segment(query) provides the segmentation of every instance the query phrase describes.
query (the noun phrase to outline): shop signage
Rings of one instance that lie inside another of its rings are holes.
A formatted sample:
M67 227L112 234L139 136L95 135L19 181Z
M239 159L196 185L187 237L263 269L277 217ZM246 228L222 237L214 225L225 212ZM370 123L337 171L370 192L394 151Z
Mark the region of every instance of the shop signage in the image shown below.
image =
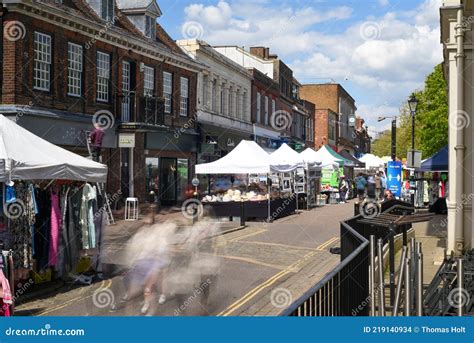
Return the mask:
M232 138L228 138L227 142L227 146L230 147L235 147L235 142Z
M395 197L401 197L402 181L402 162L398 161L389 161L387 165L387 188L392 192Z
M135 146L135 134L131 133L119 133L119 143L118 141L119 148L134 148Z

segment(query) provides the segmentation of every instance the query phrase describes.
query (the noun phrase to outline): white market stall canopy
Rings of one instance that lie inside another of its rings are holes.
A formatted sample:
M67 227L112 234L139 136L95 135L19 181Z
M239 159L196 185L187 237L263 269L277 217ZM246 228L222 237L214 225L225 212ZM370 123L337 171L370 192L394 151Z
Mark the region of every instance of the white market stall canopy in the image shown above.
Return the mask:
M304 161L301 155L290 147L285 143L281 145L281 147L270 155L271 171L276 172L284 173L293 171L298 168L304 167Z
M323 159L323 156L322 156L312 149L311 148L307 148L306 150L300 153L300 155L303 159L306 165L307 164L320 164L322 168L323 167L328 167L330 166L335 168L339 168L339 163L334 163L333 159Z
M271 172L270 165L270 155L261 148L256 142L243 140L230 153L218 160L210 163L196 165L196 174L267 174Z
M365 169L379 168L384 167L384 161L380 158L372 154L366 154L358 160L362 161L361 162L365 163Z
M107 174L107 166L90 160L52 144L28 131L4 116L0 114L0 161L2 165L0 168L0 181L4 182L12 180L65 180L99 182L106 182Z

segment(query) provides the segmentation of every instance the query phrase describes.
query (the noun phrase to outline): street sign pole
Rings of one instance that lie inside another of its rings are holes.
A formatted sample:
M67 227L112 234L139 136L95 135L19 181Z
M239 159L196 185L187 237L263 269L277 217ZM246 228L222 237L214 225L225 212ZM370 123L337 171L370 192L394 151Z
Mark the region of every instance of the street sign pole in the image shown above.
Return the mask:
M396 161L396 134L397 128L396 123L396 119L395 117L392 121L391 138L391 153L392 161Z

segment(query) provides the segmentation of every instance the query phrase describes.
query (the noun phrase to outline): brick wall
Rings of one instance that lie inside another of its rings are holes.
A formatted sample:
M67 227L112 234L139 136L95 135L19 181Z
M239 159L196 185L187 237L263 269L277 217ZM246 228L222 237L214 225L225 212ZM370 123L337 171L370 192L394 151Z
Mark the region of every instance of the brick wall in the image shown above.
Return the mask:
M328 109L315 109L315 127L314 131L315 131L314 143L316 151L322 146L328 143L329 137L328 127L329 113Z
M32 102L34 107L41 107L78 113L93 114L98 110L104 109L115 112L118 101L116 97L122 92L122 61L126 60L134 62L135 72L135 90L139 96L143 95L143 73L139 71L140 62L155 68L155 89L156 95L161 96L163 91L162 82L162 74L164 70L173 73L173 115L167 118L167 125L181 126L189 122L189 118L179 117L180 76L189 78L189 117L194 116L196 109L196 95L197 77L196 73L143 56L128 50L118 48L109 44L98 41L92 44L91 39L76 32L65 30L36 18L32 18L27 16L15 17L9 14L7 20L19 20L27 27L26 36L22 39L12 42L3 37L4 51L4 66L1 102L5 104L28 104ZM34 34L35 30L52 36L52 47L51 92L33 90L34 64ZM83 95L82 98L67 96L67 72L68 58L67 46L68 42L82 45L84 50L83 65ZM97 51L111 54L111 68L110 99L108 103L96 102L96 57Z
M339 111L338 88L337 84L319 84L317 85L303 85L300 90L300 95L303 100L307 100L315 104L317 109L330 109L337 114Z

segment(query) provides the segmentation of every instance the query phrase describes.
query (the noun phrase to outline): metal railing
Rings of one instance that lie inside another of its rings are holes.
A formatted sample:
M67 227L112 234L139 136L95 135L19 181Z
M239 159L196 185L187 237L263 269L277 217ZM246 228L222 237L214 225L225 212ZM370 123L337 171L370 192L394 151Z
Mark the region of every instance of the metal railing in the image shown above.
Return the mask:
M164 102L163 98L152 96L139 96L133 92L126 94L120 94L116 96L115 107L115 113L117 113L117 119L124 123L140 123L157 126L161 126L165 125Z
M282 316L336 316L367 315L368 310L364 304L367 300L368 296L368 249L369 241L359 234L345 222L341 222L341 236L346 238L341 246L341 258L342 260L336 268L328 274L317 284L310 289L280 314ZM350 253L347 256L343 257L346 253Z

